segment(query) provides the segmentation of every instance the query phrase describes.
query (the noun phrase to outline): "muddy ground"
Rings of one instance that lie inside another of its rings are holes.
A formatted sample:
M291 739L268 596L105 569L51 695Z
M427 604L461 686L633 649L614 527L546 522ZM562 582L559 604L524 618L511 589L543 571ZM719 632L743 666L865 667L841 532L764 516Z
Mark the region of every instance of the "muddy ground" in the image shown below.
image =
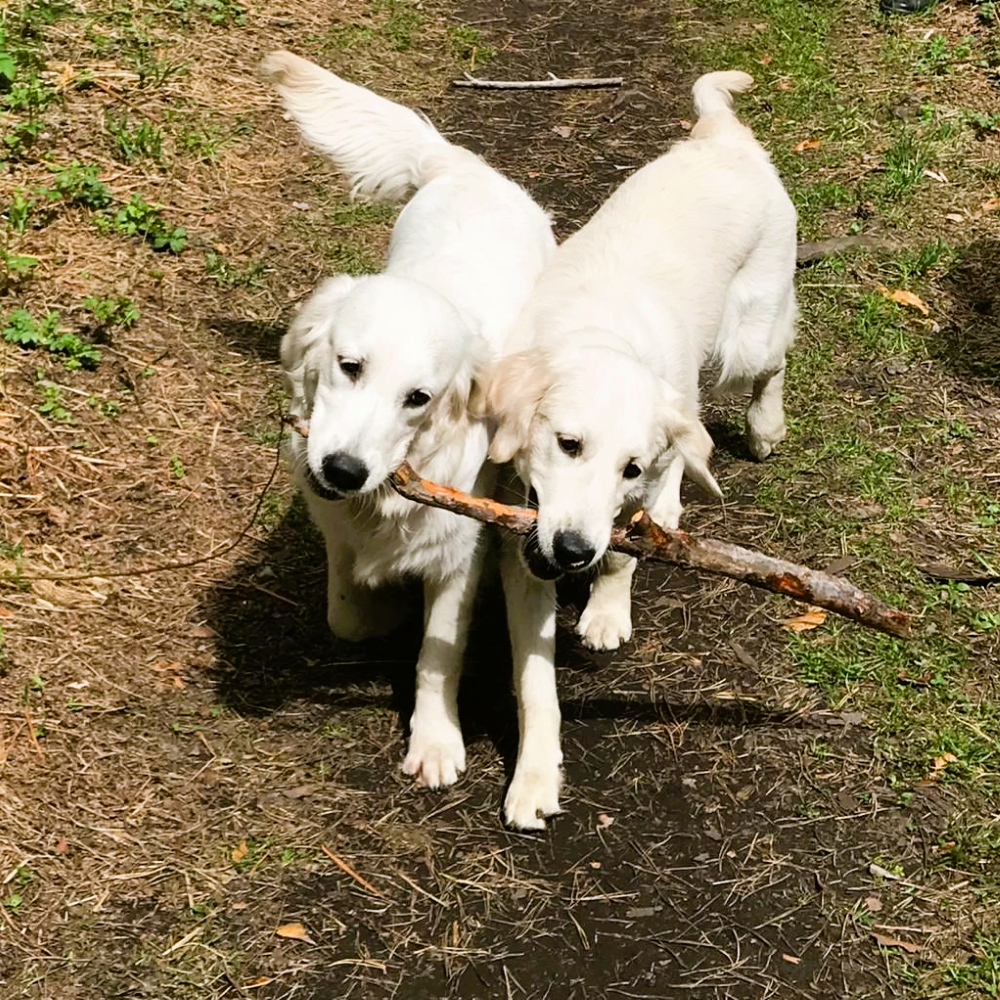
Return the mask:
M354 647L332 642L325 627L323 548L275 463L278 338L292 310L321 275L335 269L352 226L336 222L342 199L333 174L304 151L251 70L261 52L280 44L303 51L354 10L261 6L240 26L196 26L176 45L194 69L153 96L126 81L73 95L52 125L50 159L80 155L81 127L126 102L160 116L179 94L249 123L250 135L213 166L117 166L94 138L89 149L117 194L145 184L203 247L267 265L260 282L220 286L192 250L174 260L88 229L79 217L58 218L44 279L6 294L43 307L79 294L95 278L127 291L142 312L136 328L115 334L97 371L69 377L56 364L5 346L3 528L22 581L1 598L5 644L0 769L0 997L233 997L778 998L895 996L889 958L872 937L932 926L942 934L941 955L967 955L967 927L932 874L916 887L898 874L923 870L963 802L935 781L900 793L873 764L872 734L862 713L831 703L799 680L778 622L796 607L734 584L646 567L637 574L635 637L616 655L588 656L571 633L581 594L565 588L557 664L564 716L565 811L539 836L504 830L499 812L516 753L516 717L500 597L495 585L483 591L461 696L469 770L453 789L431 794L400 773L419 637L415 605L409 626L390 640ZM433 9L442 23L471 23L498 52L482 72L494 78L625 75L622 90L521 93L448 89L462 67L431 49L409 86L391 55L355 78L419 105L450 137L481 151L552 210L560 236L577 228L623 176L684 135L692 80L704 67L674 25L697 23L698 5L593 3L465 3ZM737 409L711 411L726 508L689 493L688 527L825 567L840 550L785 551L776 518L753 502L760 472L740 443ZM74 422L59 423L37 412L38 365L70 388ZM81 31L73 23L50 40L47 58L94 62ZM377 261L390 221L369 223L363 263ZM212 554L211 560L163 572L139 572ZM114 421L85 397L119 401ZM350 49L320 61L347 72ZM60 574L55 591L30 577ZM871 869L889 857L896 866L886 877ZM29 159L18 178L45 171Z

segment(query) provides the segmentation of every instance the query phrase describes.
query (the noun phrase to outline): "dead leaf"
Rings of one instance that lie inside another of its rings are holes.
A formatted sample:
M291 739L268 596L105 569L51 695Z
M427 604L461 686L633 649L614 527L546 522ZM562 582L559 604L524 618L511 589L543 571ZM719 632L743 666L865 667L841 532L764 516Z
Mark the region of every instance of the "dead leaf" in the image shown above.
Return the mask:
M763 65L769 65L773 61L773 57L770 53L766 53L759 58L759 63Z
M823 624L827 617L827 612L819 608L811 608L801 615L780 621L781 626L787 630L795 632L802 632L814 629Z
M821 144L820 140L807 139L799 142L792 147L792 152L800 153L805 151L819 148Z
M613 818L605 813L599 813L597 816L598 825L605 828L613 824L614 820Z
M877 290L883 295L891 300L903 305L909 306L918 310L925 316L929 314L929 307L915 294L904 289L889 290L885 285L878 285Z
M990 198L981 203L981 209L986 212L991 212L1000 209L1000 198Z
M268 984L273 981L273 977L259 976L242 984L244 989L258 988Z
M880 912L883 908L883 904L880 898L876 896L870 896L865 898L865 904L868 911L873 913Z
M150 664L151 669L161 672L179 672L182 668L180 661L157 660Z
M284 924L279 926L275 932L277 936L301 941L311 944L316 944L310 937L305 927L301 923L295 922Z
M65 836L60 836L54 847L54 849L57 854L64 855L68 852L68 842Z
M0 618L8 618L13 616L13 611L6 607L7 606L0 605Z
M921 951L921 946L917 944L888 936L872 931L871 933L880 947L898 947L911 954Z
M197 638L213 638L216 634L212 628L206 625L199 625L191 627L190 636Z
M55 74L54 86L57 91L64 91L68 85L77 75L76 69L69 63L61 61L51 61L46 64L46 69Z
M778 88L783 91L789 91L793 89L793 86L790 80L782 79L777 84Z
M573 126L565 125L556 125L558 126L553 126L552 131L560 137L566 139L570 138L575 130Z
M238 863L244 859L248 852L248 847L245 839L243 839L237 847L232 850L231 855L232 860L236 863Z
M945 217L947 220L957 222L964 222L966 218L962 215L957 213L948 213Z
M941 771L945 769L950 763L955 763L959 760L954 754L947 752L942 755L935 758L933 764L933 770L925 777L928 779L933 779L937 778Z

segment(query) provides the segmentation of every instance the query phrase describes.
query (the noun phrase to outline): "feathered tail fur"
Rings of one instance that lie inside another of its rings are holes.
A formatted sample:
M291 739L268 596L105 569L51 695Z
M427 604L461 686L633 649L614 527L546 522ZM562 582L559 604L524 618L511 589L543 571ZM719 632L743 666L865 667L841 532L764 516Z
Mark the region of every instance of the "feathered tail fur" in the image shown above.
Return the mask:
M480 161L473 153L451 144L424 118L413 111L344 80L313 63L281 49L268 55L261 65L261 75L273 84L308 142L327 157L347 176L353 194L394 203L441 174Z
M741 70L708 72L697 79L692 88L694 106L699 119L691 134L693 138L706 138L717 137L727 132L746 137L750 132L738 120L733 112L733 94L748 91L753 84L753 78Z

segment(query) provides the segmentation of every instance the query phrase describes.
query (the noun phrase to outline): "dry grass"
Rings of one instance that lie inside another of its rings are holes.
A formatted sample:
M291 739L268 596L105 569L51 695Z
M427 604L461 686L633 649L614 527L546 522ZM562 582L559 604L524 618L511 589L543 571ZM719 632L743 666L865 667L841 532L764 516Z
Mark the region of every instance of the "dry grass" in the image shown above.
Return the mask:
M959 104L1000 112L985 69L966 58L927 80L916 67L928 21L873 22L867 3L756 1L754 17L737 21L723 0L689 9L578 3L482 10L398 1L241 7L184 0L168 8L57 7L26 36L60 94L43 113L44 135L5 162L0 199L10 207L17 189L37 202L22 233L6 215L4 251L38 258L31 276L3 281L0 312L59 310L65 328L100 341L96 368L68 371L59 355L0 342L0 522L3 564L0 765L0 993L4 998L392 996L862 997L976 995L996 931L995 692L996 629L984 629L996 595L929 586L913 568L920 561L996 559L997 399L992 285L1000 215L980 207L995 191L994 134L923 134L947 183L924 178L908 196L874 204L885 174L884 109L914 87L928 91L937 123L962 120ZM792 641L777 626L789 605L675 571L641 572L635 642L623 656L587 656L568 629L579 594L567 587L558 649L567 759L566 812L542 838L504 832L498 812L517 737L499 595L484 594L462 697L470 770L455 788L437 795L413 787L400 771L420 615L395 639L358 649L330 644L321 615L322 550L275 464L281 400L274 359L284 323L321 275L378 266L393 214L347 203L332 171L305 151L252 71L262 52L287 45L417 108L525 184L554 212L561 233L576 227L623 174L684 133L692 66L746 60L761 87L743 109L775 151L815 236L838 235L852 225L917 246L940 234L949 245L929 264L888 252L836 258L802 272L803 324L789 396L794 430L781 455L763 468L745 460L728 408L711 409L727 506L690 504L697 530L821 565L850 555L856 581L906 601L928 627L916 645L876 644L830 625ZM188 237L179 255L97 225L98 211L37 195L74 159L93 166L120 208L137 191ZM622 94L467 94L445 85L475 58L455 42L463 22L499 53L482 75L628 75ZM827 61L857 106L837 115L805 86L795 51L779 47L781 9L838 14ZM108 120L159 128L163 153L122 163ZM138 322L97 332L85 296L125 296L139 309ZM942 4L934 21L955 41L989 35L969 4ZM930 321L883 304L874 285L912 286L934 310ZM810 162L788 148L815 128L825 144ZM918 944L916 956L877 946L872 931ZM947 745L959 760L932 770ZM8 28L25 8L7 5Z

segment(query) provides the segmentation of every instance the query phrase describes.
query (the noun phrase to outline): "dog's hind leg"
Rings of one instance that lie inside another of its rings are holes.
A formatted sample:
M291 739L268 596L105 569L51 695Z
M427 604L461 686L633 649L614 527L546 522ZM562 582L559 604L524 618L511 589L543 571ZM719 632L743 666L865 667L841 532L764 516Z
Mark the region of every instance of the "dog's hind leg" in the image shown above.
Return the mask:
M754 379L751 400L747 412L748 445L753 455L760 460L767 458L772 452L774 447L785 437L786 431L783 404L784 365L778 371L758 376Z
M634 558L615 552L610 552L605 556L600 570L591 585L590 597L578 623L576 630L585 645L594 650L613 650L630 638L632 629L631 610L631 585L636 563Z
M769 256L761 255L735 278L730 288L717 351L724 367L718 388L724 392L728 384L745 386L747 382L752 382L752 397L747 413L747 434L750 451L759 460L767 458L786 433L783 400L785 355L793 340L796 311L795 293L790 281L767 279L767 273L775 266Z
M475 594L482 568L483 556L480 545L476 545L469 559L453 574L442 581L428 579L424 580L424 634L417 665L415 706L410 722L410 736L407 755L402 765L405 772L417 777L421 784L433 788L452 785L466 766L465 748L459 720L457 697Z
M521 563L516 544L508 541L501 546L501 566L512 652L515 690L517 698L520 735L516 767L503 804L507 824L520 829L544 829L544 817L559 812L559 792L561 781L560 715L554 666L556 603L555 583L532 577Z

